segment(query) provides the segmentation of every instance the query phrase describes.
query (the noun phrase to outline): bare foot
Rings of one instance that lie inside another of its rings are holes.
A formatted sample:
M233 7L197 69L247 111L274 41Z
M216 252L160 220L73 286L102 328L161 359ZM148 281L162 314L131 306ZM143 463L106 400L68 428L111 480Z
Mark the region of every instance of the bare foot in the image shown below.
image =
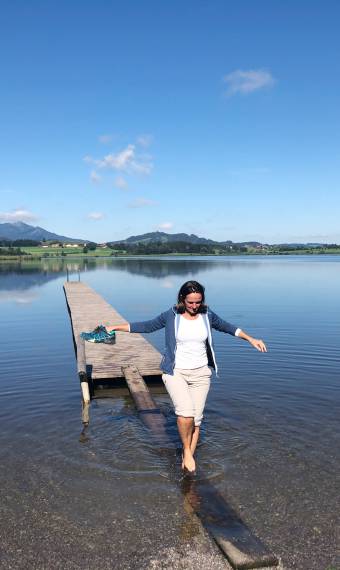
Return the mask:
M183 455L182 468L187 470L190 473L194 473L196 468L196 466L195 461L191 452L190 448L183 451Z

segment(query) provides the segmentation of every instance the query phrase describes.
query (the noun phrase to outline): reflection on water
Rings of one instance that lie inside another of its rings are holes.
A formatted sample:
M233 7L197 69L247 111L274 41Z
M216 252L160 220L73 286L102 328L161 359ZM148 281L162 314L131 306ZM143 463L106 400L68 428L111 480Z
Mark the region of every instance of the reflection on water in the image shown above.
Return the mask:
M76 545L82 544L81 531L90 525L94 537L92 566L128 568L141 536L150 538L149 547L155 560L163 539L171 545L186 525L175 478L179 476L176 449L179 445L175 420L167 395L159 391L153 395L166 418L166 432L172 446L160 445L149 436L126 392L106 393L106 397L92 401L90 408L82 411L69 321L62 289L67 267L77 280L79 268L82 279L99 292L129 320L147 319L169 307L175 300L177 290L184 280L193 277L205 284L208 301L214 310L235 324L266 340L270 351L265 355L253 351L248 345L226 335L216 334L214 342L221 375L214 379L208 400L197 464L221 494L264 541L285 558L292 552L287 568L317 570L335 565L336 524L335 508L340 490L336 475L339 471L339 342L340 318L339 283L340 257L325 256L321 258L176 258L59 260L0 265L1 336L0 351L2 393L0 443L1 479L7 528L21 528L21 548L28 553L33 543L42 567L47 567L37 545L39 540L19 525L29 516L29 528L58 538L56 544L49 544L50 552L56 556L54 567L60 567L63 532L78 539L65 559L82 566ZM112 535L119 538L129 554L123 561L122 549L110 552L110 565L98 550L111 542ZM159 350L164 350L163 331L148 337ZM3 536L9 536L5 527L0 523ZM291 527L301 529L291 534ZM140 561L134 566L144 568Z
M243 267L243 263L235 261L221 260L221 258L213 258L213 261L199 258L114 258L86 258L71 262L62 258L55 260L14 262L10 264L0 264L0 289L25 289L42 285L61 276L66 277L68 271L71 278L78 278L78 272L84 273L99 270L117 271L139 276L149 277L153 279L162 279L164 287L172 288L173 283L169 277L174 276L180 276L195 275L202 272L210 271L212 263L217 267L232 270L239 265ZM260 263L252 260L251 265L253 269Z
M85 274L81 277L86 281L86 273L100 270L109 271L148 277L153 280L163 280L163 288L173 288L173 282L171 276L183 276L185 281L189 276L194 276L200 273L219 271L223 273L242 271L247 272L257 270L263 271L264 267L270 267L271 271L285 271L290 264L296 269L297 264L301 266L307 263L312 266L317 263L323 271L325 264L336 264L340 261L338 256L324 256L319 260L315 259L290 256L286 258L279 257L275 258L257 258L245 257L241 258L215 257L206 258L198 257L170 257L154 258L150 256L145 258L81 258L77 260L70 261L62 258L58 259L38 261L35 260L0 264L0 290L25 289L42 285L61 276L66 278L68 271L71 278L78 278L79 272Z
M30 303L39 298L38 292L33 290L28 291L11 289L11 290L0 291L0 302L6 302L10 301L19 304L25 304Z

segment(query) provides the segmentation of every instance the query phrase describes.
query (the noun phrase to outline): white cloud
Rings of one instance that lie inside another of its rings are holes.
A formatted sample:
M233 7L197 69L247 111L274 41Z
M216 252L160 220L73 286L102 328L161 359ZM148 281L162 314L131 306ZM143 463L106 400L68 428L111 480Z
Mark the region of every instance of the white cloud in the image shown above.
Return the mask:
M156 202L152 200L141 197L139 198L137 198L133 201L128 204L128 207L131 208L140 208L145 207L152 206L156 205Z
M4 222L2 223L9 222L28 222L26 223L37 221L38 217L32 213L26 210L22 209L17 209L11 212L0 212L0 222Z
M92 170L90 174L90 176L91 182L95 183L95 184L100 182L101 180L101 176L94 170Z
M103 219L104 217L104 213L98 212L92 212L88 214L88 217L89 219L97 221Z
M263 88L274 86L275 81L270 72L262 69L257 70L236 70L227 75L223 79L226 84L227 82L228 88L226 94L231 96L238 93L243 94L248 94Z
M34 301L39 298L38 292L34 291L14 290L8 291L4 291L0 291L0 302L5 302L12 301L18 304L28 304Z
M169 279L165 279L160 282L160 286L167 289L171 289L175 286L173 281Z
M153 140L153 136L150 134L143 134L137 137L137 144L138 144L143 147L147 148L148 147L152 144Z
M98 169L112 169L118 171L129 173L146 174L150 174L153 167L150 157L140 157L136 156L135 145L129 144L126 148L115 154L109 154L100 159L95 159L87 154L83 160L88 163L94 164Z
M121 176L117 176L114 181L114 185L118 188L122 190L127 190L128 188L128 184L126 180Z
M153 170L153 166L152 162L147 159L147 161L143 163L143 162L132 161L130 166L132 171L137 174L150 175L152 168Z
M113 138L113 136L109 134L104 134L99 136L98 137L98 141L103 144L107 144L111 142Z
M172 229L173 225L174 225L173 222L163 222L157 226L157 229L162 230L168 230Z

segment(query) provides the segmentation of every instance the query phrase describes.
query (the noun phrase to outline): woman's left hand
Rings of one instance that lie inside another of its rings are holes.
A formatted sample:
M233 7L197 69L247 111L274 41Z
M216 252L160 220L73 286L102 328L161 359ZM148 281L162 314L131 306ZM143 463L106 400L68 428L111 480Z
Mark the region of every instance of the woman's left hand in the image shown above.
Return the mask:
M265 343L260 339L256 339L251 337L249 340L249 343L260 352L267 352L267 349Z

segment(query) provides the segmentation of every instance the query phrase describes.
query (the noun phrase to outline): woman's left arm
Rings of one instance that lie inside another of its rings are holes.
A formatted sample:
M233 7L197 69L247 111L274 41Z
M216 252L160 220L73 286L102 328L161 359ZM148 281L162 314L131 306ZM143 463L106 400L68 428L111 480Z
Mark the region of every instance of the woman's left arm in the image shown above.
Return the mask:
M265 343L260 339L256 339L247 334L242 330L238 328L237 334L236 336L243 339L247 341L255 348L259 351L262 352L267 352L267 349Z
M249 342L253 347L262 352L267 352L266 344L260 339L256 339L247 334L239 328L232 324L222 319L215 313L209 308L209 312L211 316L211 322L213 328L222 332L230 334L241 338Z

